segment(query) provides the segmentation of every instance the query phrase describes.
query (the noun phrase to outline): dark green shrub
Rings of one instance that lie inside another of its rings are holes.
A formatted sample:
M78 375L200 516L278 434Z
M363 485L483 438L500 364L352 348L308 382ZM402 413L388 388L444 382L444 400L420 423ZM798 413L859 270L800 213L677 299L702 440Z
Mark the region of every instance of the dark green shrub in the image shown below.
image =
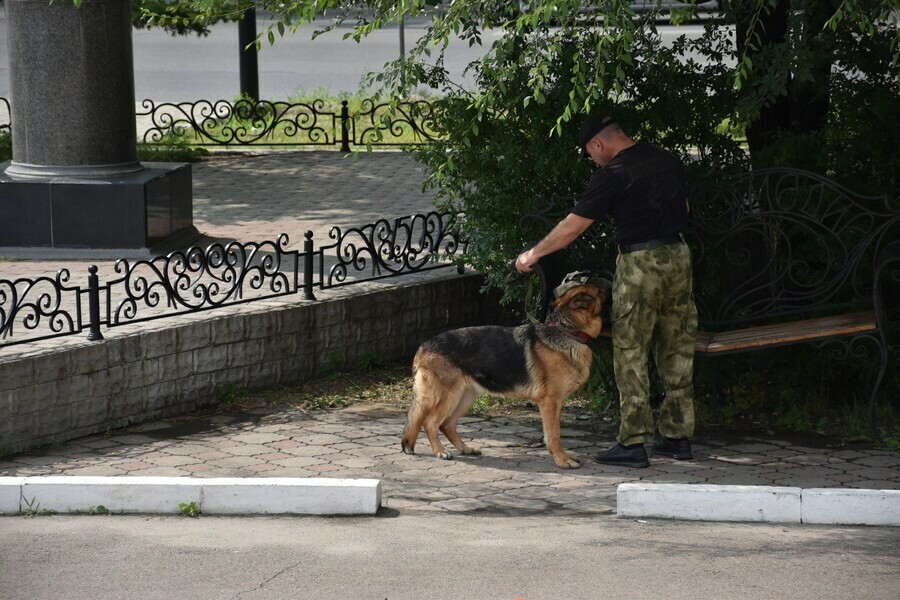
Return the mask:
M4 161L11 160L12 156L12 144L11 135L8 131L0 131L0 161Z

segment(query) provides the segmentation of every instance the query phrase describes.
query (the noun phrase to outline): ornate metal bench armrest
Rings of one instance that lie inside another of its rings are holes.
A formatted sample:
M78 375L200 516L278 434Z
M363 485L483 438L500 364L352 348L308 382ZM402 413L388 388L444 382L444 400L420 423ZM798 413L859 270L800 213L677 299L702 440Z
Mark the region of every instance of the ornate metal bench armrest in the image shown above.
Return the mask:
M882 249L877 258L875 266L873 288L874 304L877 324L882 331L887 317L881 286L881 281L885 271L891 273L895 282L900 282L900 241L893 241L888 244ZM890 269L889 265L894 265Z

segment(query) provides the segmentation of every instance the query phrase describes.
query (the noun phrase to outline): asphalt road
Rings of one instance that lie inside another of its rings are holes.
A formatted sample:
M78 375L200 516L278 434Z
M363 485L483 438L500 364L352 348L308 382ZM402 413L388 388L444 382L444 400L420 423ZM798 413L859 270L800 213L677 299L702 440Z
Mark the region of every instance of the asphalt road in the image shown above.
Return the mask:
M348 25L312 40L312 34L319 26L307 25L278 39L274 46L264 43L258 58L261 96L268 99L286 99L297 93L325 89L333 93L358 91L363 78L368 72L380 70L385 63L398 57L400 52L400 37L397 25L390 26L358 43L341 38L352 29ZM213 26L209 36L172 36L159 29L133 30L133 40L136 100L149 98L159 101L189 101L201 99L232 99L240 92L238 27L236 23L222 23ZM465 65L481 56L483 49L455 43L448 55L447 68L463 83L472 81L461 76ZM9 63L7 46L5 13L0 9L0 96L9 97ZM424 20L406 24L404 30L407 48L422 35ZM263 33L270 22L260 15L257 32Z
M273 47L265 43L258 57L261 97L274 100L288 98L300 92L327 90L332 93L358 91L363 78L367 73L380 70L385 63L400 55L400 39L398 26L389 26L358 43L341 38L352 29L347 25L313 40L312 35L317 26L306 25L293 34L278 39ZM233 99L240 91L238 58L239 54L237 23L222 23L213 27L208 37L172 36L159 29L133 31L136 100L140 101L147 98L157 101L183 101ZM447 52L445 66L456 81L465 86L472 86L472 78L463 74L466 65L482 56L485 48L452 42ZM9 70L5 13L0 10L0 97L9 97ZM424 18L406 23L404 30L407 49L422 35L426 24ZM670 41L683 32L693 37L701 32L701 26L691 25L678 28L662 28L664 40ZM264 17L258 16L258 31L263 32L269 23ZM483 39L485 45L491 44L496 34L488 32Z
M469 516L423 511L396 511L388 508L375 518L265 518L101 516L0 517L0 596L6 599L42 598L142 600L157 598L444 599L692 598L894 599L900 586L900 530L893 528L845 528L759 524L719 524L553 516Z

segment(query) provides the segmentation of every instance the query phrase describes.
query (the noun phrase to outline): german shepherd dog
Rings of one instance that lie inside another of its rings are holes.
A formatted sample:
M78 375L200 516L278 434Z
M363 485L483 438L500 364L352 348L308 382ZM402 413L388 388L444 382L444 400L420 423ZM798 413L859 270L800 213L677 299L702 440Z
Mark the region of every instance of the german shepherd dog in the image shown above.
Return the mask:
M448 331L424 342L419 348L413 360L414 398L402 436L401 447L404 453L413 454L420 428L424 428L434 456L445 460L452 457L437 438L439 429L462 455L478 455L480 451L463 443L457 432L457 422L469 409L480 394L530 400L539 407L543 424L544 442L559 468L578 468L580 464L577 458L563 449L560 442L560 420L563 400L583 386L589 375L593 352L586 342L600 334L602 326L601 308L609 292L593 280L588 280L557 293L547 324L532 324L515 327L483 326Z

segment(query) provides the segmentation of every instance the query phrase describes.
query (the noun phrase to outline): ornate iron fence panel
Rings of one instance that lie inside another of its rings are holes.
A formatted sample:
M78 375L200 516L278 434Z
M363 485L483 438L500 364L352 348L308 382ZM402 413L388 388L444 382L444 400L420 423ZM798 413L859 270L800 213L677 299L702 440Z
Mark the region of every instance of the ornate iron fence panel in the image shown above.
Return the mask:
M369 99L363 102L361 109L353 122L353 143L360 145L385 146L392 145L420 145L439 138L434 130L434 106L425 100L403 102L398 106L395 113L391 114L390 103L377 103ZM412 141L407 140L412 135Z
M101 284L97 265L88 266L87 286L68 285L70 271L62 269L53 277L0 279L0 347L79 333L88 329L88 340L103 340L101 325L109 328L296 294L303 300L315 301L314 287L324 289L457 266L468 245L460 239L457 225L463 214L429 212L391 220L385 219L343 232L337 226L330 231L332 243L316 247L312 231L306 231L301 251L288 249L289 237L282 233L276 240L253 243L215 243L204 248L196 247L147 260L118 260L114 267L116 275Z
M196 146L329 146L340 145L343 151L349 151L351 146L395 146L418 145L438 138L434 128L434 106L425 100L401 102L394 113L388 103L365 99L357 112L351 114L347 100L341 101L340 106L330 105L320 99L305 103L242 99L233 103L227 100L172 103L156 103L149 99L143 101L136 115L139 136L144 143L155 144L182 142Z
M143 131L142 140L146 143L162 143L173 140L183 140L192 145L333 145L339 142L340 112L328 110L323 100L316 100L311 103L297 103L242 100L233 103L226 100L155 104L151 99L142 101L142 110L136 113L139 129Z
M281 234L276 242L212 244L205 249L195 247L183 252L173 252L164 257L130 263L126 260L118 260L114 269L123 276L108 282L103 287L107 311L105 321L108 327L167 317L296 293L299 287L299 252L285 250L289 242L287 234Z
M435 109L433 104L425 100L401 101L393 111L389 102L378 102L372 99L363 100L360 108L351 114L348 101L342 100L339 106L319 99L308 102L295 102L241 99L234 102L223 100L212 101L203 99L193 102L160 102L144 99L135 114L139 140L148 144L183 143L192 146L339 146L345 152L353 146L382 146L393 147L421 145L439 139L435 127ZM7 114L5 122L0 117L0 133L11 132L11 117L9 100L0 96L0 115Z
M0 338L4 345L12 345L79 333L84 329L81 295L83 290L76 286L71 287L67 285L71 275L67 269L60 269L54 277L22 278L14 280L0 279ZM17 334L19 326L28 332L37 332L40 328L46 331L33 335L27 335L14 340L6 340Z
M457 223L461 214L429 212L396 219L392 221L384 219L360 228L353 228L343 231L338 227L332 228L329 237L335 242L320 248L320 287L324 289L357 283L361 281L381 279L450 266L453 258L465 253L467 245L460 237ZM360 275L354 279L353 274Z

